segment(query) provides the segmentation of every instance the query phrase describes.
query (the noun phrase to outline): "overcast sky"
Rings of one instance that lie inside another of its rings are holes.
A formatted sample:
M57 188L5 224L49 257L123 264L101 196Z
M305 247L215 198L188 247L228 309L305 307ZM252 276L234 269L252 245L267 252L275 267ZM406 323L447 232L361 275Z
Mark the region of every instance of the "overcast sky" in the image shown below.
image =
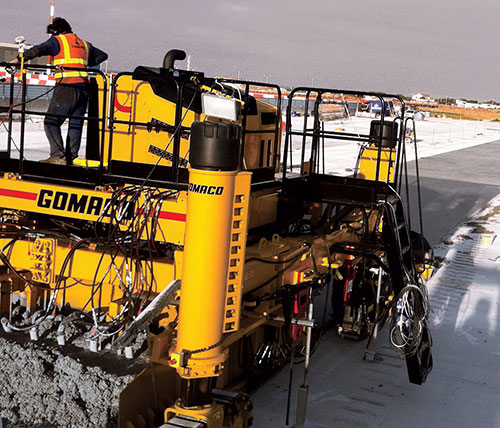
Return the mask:
M132 70L138 65L160 66L165 53L172 48L184 49L191 58L191 67L210 76L223 75L261 81L269 80L282 86L316 86L345 89L383 91L408 95L421 92L435 96L500 101L500 0L310 0L306 1L292 0L187 0L181 1L159 0L55 0L56 16L63 16L72 24L74 32L109 54L108 68L117 71ZM32 45L44 41L49 15L50 0L1 0L3 6L0 13L0 41L9 42L22 33ZM177 68L186 68L186 63L180 62Z

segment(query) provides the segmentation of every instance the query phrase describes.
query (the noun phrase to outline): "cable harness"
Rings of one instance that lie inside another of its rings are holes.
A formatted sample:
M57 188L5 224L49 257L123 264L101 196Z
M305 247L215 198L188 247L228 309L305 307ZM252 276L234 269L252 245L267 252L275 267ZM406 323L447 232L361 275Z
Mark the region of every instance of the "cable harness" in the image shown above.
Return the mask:
M422 333L427 321L429 310L429 301L425 285L421 284L417 285L410 284L403 288L395 300L392 309L390 332L390 341L392 346L401 357L410 357L414 355L417 350L422 338Z

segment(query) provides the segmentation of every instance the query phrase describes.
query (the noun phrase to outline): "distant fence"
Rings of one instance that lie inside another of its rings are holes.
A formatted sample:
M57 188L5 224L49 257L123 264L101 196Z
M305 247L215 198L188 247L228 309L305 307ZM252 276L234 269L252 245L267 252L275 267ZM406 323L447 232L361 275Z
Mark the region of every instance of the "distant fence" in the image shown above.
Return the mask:
M29 110L36 110L44 112L47 110L48 104L52 94L52 90L55 84L55 80L54 76L42 73L28 72L26 76L27 89L26 94L26 99L29 104ZM10 103L11 87L11 79L12 75L6 71L5 67L0 67L0 107L8 107ZM14 75L14 99L18 93L18 99L14 102L18 105L21 101L21 92L20 88L21 82L19 70Z
M29 103L29 110L36 110L44 112L47 110L49 101L52 95L51 86L27 85L27 90L26 99ZM9 83L0 83L0 106L4 107L8 107L10 102L11 84ZM18 98L15 102L15 104L21 104L21 95L22 89L19 91L21 85L18 83L14 83L14 97L19 94Z

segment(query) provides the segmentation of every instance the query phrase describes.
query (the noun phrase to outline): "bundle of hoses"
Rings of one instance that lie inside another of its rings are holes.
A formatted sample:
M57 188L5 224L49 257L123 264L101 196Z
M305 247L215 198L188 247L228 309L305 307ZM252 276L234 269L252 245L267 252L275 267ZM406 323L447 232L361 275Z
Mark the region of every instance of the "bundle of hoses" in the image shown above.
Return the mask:
M401 291L395 300L391 312L390 335L390 341L392 346L398 354L404 357L410 357L414 355L417 350L422 338L422 332L426 324L429 308L428 296L424 284L420 287L416 285L406 285Z

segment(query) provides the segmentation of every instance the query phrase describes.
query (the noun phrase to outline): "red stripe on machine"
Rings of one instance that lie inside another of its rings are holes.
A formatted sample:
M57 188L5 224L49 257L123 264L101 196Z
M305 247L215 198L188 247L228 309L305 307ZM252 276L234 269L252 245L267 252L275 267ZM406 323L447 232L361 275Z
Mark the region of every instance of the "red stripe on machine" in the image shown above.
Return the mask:
M185 222L186 220L186 214L170 212L166 212L162 211L159 214L159 218L164 219Z
M131 111L131 107L129 106L125 106L120 103L117 98L117 96L115 93L114 105L115 109L116 109L121 112L128 113L132 112Z
M6 189L0 189L0 196L4 196L18 198L32 200L36 200L37 198L37 194L35 193L21 191Z

